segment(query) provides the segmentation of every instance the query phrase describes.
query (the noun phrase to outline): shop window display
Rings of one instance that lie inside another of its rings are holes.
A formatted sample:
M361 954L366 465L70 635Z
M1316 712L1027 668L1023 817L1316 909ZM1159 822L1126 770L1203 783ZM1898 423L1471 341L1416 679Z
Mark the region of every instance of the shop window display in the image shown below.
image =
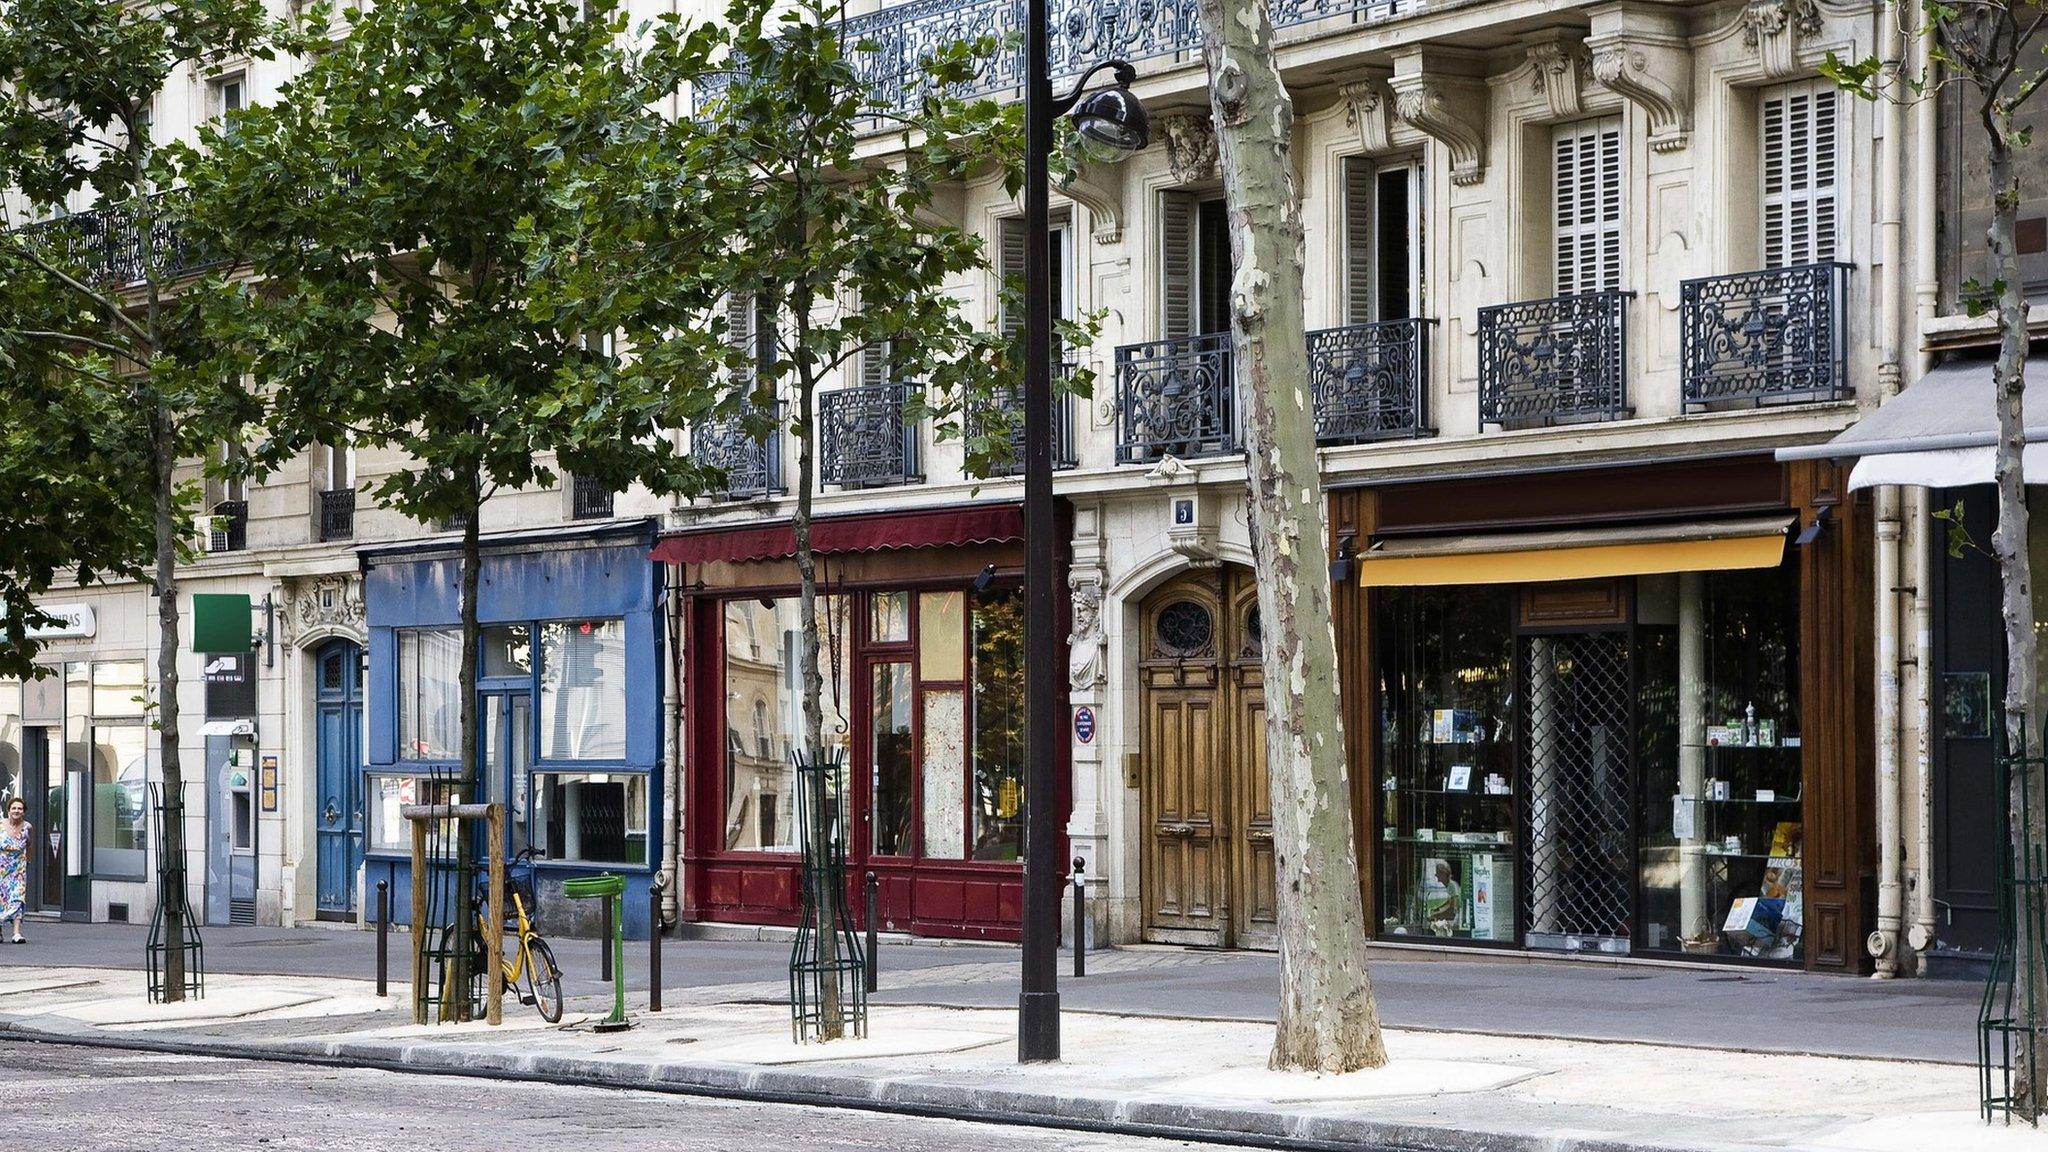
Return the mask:
M999 590L978 595L973 608L974 712L974 751L972 859L986 861L1016 861L1021 857L1025 727L1024 722L1023 599L1017 590Z
M796 852L795 777L791 755L804 746L802 641L797 597L727 600L724 609L726 719L725 848L730 851ZM824 745L845 764L852 729L845 596L819 597L821 701Z
M646 863L649 839L648 777L641 773L582 773L536 772L533 777L532 815L536 853L549 861L638 865Z
M396 632L397 660L399 759L450 762L460 755L460 702L461 636L458 629L409 629Z
M1377 618L1379 632L1381 935L1514 942L1518 847L1512 719L1513 653L1511 593L1500 588L1392 588L1383 593Z

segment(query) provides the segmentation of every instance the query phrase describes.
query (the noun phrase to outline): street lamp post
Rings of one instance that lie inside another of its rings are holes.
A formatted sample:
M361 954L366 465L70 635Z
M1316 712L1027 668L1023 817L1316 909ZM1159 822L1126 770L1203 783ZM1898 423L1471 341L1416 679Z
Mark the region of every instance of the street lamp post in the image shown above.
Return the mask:
M1026 15L1025 327L1024 331L1025 483L1026 733L1025 848L1022 979L1019 1008L1019 1061L1057 1061L1060 1057L1060 1016L1057 970L1062 855L1051 848L1060 833L1053 801L1057 780L1057 741L1064 733L1063 718L1055 714L1062 663L1057 636L1057 531L1053 493L1054 415L1052 381L1053 330L1050 254L1050 162L1056 118L1071 113L1084 148L1095 158L1114 161L1146 146L1145 110L1128 88L1136 76L1130 64L1114 59L1091 68L1065 97L1054 98L1049 73L1048 0L1028 0ZM1115 86L1082 97L1090 80L1104 69L1113 70Z

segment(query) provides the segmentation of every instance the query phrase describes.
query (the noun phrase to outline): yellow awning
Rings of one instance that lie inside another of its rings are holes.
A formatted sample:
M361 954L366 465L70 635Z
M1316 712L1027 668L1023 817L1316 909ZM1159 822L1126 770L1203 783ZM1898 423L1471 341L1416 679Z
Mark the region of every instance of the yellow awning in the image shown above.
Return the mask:
M1379 587L1551 582L1629 575L1777 567L1783 560L1787 531L1795 519L1784 514L1766 517L1639 527L1424 538L1380 542L1358 557L1362 584Z

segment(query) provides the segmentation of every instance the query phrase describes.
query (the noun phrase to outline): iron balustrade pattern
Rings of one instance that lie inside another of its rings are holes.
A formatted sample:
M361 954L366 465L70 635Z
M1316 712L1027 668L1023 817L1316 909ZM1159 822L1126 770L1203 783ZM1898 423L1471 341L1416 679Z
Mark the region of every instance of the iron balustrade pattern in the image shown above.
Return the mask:
M1007 412L1012 455L1006 460L991 462L988 474L991 478L1023 475L1026 456L1024 408L1021 385L1002 389L987 401L987 407ZM1078 466L1078 456L1074 438L1074 399L1071 394L1055 393L1054 400L1053 444L1053 465L1055 469L1070 469ZM985 410L968 412L968 431L971 436L983 435L988 419ZM1065 379L1075 370L1075 364L1063 363L1055 366L1055 379Z
M1117 463L1153 462L1167 455L1183 458L1223 455L1238 451L1237 418L1232 369L1231 334L1226 332L1122 346L1115 353L1118 413Z
M241 500L222 500L213 505L210 515L208 552L242 551L246 549L246 534L248 518L248 504Z
M1689 412L1721 405L1844 399L1852 394L1846 376L1846 290L1849 264L1823 263L1688 280L1681 285L1682 407Z
M1479 309L1480 426L1525 427L1590 419L1615 419L1627 416L1625 351L1627 291L1603 291L1486 307Z
M614 492L600 482L574 475L571 479L571 511L573 519L599 519L610 518L614 513Z
M1429 435L1432 431L1427 419L1427 320L1412 318L1313 331L1307 335L1307 350L1318 443L1329 446Z
M141 232L136 212L128 204L94 209L22 226L15 231L22 239L63 266L85 269L95 281L121 286L137 284L145 279ZM216 262L216 258L188 236L178 224L160 214L152 216L149 235L155 274L174 278ZM160 209L165 203L162 192L150 198Z
M981 65L974 80L952 93L957 96L1022 95L1024 77L1022 42L1025 6L1015 0L914 0L843 20L842 38L855 69L872 92L872 103L884 113L905 114L919 104L928 82L923 62L952 45L988 40L999 46ZM1193 62L1202 46L1197 0L1049 0L1049 74L1054 82L1076 77L1098 61L1117 58L1135 63L1162 58ZM1348 24L1373 23L1424 7L1420 0L1274 0L1270 15L1276 29L1303 26L1341 18ZM729 74L699 85L699 98L715 97L733 82ZM872 52L852 49L859 44L872 45Z
M319 517L319 538L323 541L347 540L353 537L356 506L356 489L352 487L320 492Z
M691 434L691 455L699 464L717 469L724 474L724 484L718 495L725 499L734 500L779 494L783 491L780 428L770 430L765 436L750 435L743 417L735 415L696 425Z
M819 409L822 482L848 488L879 487L921 480L917 428L905 420L906 402L917 386L903 383L843 387L819 395Z

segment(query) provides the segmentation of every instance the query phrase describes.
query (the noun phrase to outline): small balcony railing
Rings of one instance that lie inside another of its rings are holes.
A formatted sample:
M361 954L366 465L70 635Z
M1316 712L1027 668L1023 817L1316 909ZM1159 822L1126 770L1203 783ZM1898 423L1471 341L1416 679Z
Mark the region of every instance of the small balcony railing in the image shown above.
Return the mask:
M141 232L135 210L129 204L97 208L17 228L18 235L67 266L84 269L95 281L116 286L134 285L145 279ZM151 258L158 276L174 277L197 270L217 261L172 220L162 215L154 215L149 230ZM151 198L160 211L167 203L162 192Z
M694 426L691 435L691 455L700 464L723 473L723 485L714 493L725 500L738 500L777 494L783 492L780 429L772 428L763 436L751 435L744 417L733 415Z
M1151 462L1167 456L1190 458L1231 454L1239 449L1231 351L1231 333L1223 332L1118 347L1115 354L1118 410L1118 463Z
M1004 389L988 401L990 407L1002 409L1007 418L1011 452L1007 459L990 464L989 477L1007 477L1023 475L1025 463L1025 415L1020 387ZM1074 436L1074 398L1070 395L1056 392L1053 402L1053 464L1056 469L1070 469L1077 466L1078 460ZM979 435L986 430L990 417L980 412L970 412L968 416L970 435ZM1076 367L1070 363L1055 365L1056 379L1065 379Z
M207 552L245 551L248 517L248 504L242 500L223 500L212 505Z
M1427 355L1429 321L1412 318L1313 331L1306 338L1318 443L1329 446L1429 435Z
M1629 413L1625 385L1626 309L1632 292L1604 291L1480 308L1478 315L1480 368L1480 424L1514 428L1626 417Z
M1846 292L1849 264L1823 263L1683 281L1681 288L1682 403L1687 412L1723 407L1844 399L1852 394L1846 375Z
M614 513L615 493L600 482L574 475L571 479L571 514L573 519L609 519Z
M917 385L897 383L839 388L819 396L821 482L848 488L880 487L922 480L917 427L906 420L906 404Z
M350 487L320 492L319 503L319 522L320 540L325 541L349 540L353 537L356 506L356 488Z

